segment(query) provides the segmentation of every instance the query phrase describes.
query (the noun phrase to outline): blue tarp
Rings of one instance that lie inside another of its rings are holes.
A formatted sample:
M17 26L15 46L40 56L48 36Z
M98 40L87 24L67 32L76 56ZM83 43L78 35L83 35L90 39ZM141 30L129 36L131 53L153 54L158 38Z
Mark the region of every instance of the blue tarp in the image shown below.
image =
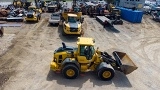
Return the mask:
M118 7L121 11L121 18L127 21L134 23L141 23L143 15L143 12L141 11L135 10L133 11L132 9L128 9L120 7Z

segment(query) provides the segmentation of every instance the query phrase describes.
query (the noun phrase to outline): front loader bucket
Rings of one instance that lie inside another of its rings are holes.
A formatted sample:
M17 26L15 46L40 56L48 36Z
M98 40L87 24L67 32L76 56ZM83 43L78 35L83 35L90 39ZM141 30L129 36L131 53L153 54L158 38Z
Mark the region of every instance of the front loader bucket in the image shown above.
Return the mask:
M129 74L138 68L129 57L126 53L122 52L119 52L115 51L114 50L113 55L116 61L117 67L119 67L119 71L123 72L125 74Z

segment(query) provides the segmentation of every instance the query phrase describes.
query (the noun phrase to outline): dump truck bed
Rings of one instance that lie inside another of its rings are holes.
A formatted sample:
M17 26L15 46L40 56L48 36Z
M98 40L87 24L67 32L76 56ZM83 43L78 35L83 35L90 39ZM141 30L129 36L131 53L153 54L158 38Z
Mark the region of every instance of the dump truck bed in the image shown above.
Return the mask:
M66 21L68 17L68 14L73 14L77 15L77 19L80 19L82 15L82 12L65 12L61 14L63 15L62 16Z

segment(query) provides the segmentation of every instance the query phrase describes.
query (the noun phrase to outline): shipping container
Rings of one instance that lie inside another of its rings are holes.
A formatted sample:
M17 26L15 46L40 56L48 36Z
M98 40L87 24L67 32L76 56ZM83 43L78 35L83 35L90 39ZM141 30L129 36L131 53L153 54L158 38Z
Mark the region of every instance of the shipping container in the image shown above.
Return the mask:
M134 23L141 23L143 15L143 12L141 11L129 9L124 8L120 7L118 7L121 11L121 18L127 21Z

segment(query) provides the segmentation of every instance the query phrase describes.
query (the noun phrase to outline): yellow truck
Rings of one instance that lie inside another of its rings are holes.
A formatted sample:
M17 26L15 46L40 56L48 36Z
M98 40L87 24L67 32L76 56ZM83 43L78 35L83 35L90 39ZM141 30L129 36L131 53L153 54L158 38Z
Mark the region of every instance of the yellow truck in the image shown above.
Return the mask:
M70 34L71 36L71 34L76 35L81 35L82 33L82 22L83 24L82 12L63 12L62 15L63 20L62 23L63 21L63 26L62 35Z

